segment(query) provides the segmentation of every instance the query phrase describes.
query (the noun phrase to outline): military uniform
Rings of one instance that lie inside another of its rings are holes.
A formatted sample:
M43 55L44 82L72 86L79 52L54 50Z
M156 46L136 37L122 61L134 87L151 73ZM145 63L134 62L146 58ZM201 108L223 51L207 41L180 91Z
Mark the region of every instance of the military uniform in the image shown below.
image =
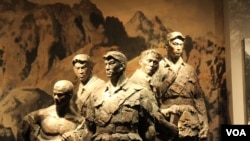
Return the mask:
M157 102L158 104L158 95L156 89L151 85L151 81L152 77L146 74L146 73L139 69L137 69L131 76L129 79L130 79L130 81L143 87L153 92L152 95L153 93L154 98Z
M90 93L95 89L100 86L105 84L105 81L101 79L94 75L93 75L85 85L84 86L81 82L79 85L79 87L77 93L77 97L78 97L76 101L76 103L81 114L81 115L85 117L86 116L86 112L87 102L90 96Z
M168 111L171 122L175 122L178 126L179 132L179 138L188 137L193 137L198 138L200 130L205 126L208 126L208 122L206 109L203 96L203 93L199 84L196 73L193 67L183 61L181 57L174 66L171 61L165 58L160 62L160 67L158 71L154 76L152 81L152 85L156 86L160 92L160 108Z
M152 90L151 85L150 87L151 76L147 75L146 73L139 69L138 69L131 75L130 79L131 81L146 88L150 90Z
M154 123L164 125L165 129L164 129L169 138L174 137L178 134L178 132L175 126L166 121L155 101L151 101L153 96L152 92L136 84L130 82L127 78L123 76L119 81L117 86L115 88L111 86L110 81L104 86L94 91L87 110L87 115L86 119L89 129L93 134L92 140L97 141L114 141L112 140L121 141L133 141L152 140L153 135L145 135L145 131L148 129L143 129L146 125ZM153 131L148 134L154 133Z

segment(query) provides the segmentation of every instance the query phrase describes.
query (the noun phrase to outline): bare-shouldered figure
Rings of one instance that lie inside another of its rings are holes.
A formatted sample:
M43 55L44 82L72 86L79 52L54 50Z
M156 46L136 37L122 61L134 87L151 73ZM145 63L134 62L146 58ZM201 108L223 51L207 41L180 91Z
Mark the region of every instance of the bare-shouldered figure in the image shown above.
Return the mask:
M32 112L25 116L18 131L17 137L17 141L76 141L80 140L81 133L82 131L80 130L83 119L74 109L70 107L70 101L72 97L73 93L73 85L70 81L66 80L58 80L54 85L53 92L54 104L46 108L42 109Z

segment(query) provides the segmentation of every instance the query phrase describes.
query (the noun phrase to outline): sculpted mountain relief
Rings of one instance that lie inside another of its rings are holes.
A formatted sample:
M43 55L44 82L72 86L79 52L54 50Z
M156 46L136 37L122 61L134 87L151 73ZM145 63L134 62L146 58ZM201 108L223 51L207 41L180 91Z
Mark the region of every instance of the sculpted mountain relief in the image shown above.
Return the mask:
M24 0L9 0L0 2L0 78L0 97L1 115L0 120L1 130L11 128L12 132L11 136L15 135L16 131L21 119L29 112L45 107L53 103L50 90L52 89L54 82L60 79L67 79L76 82L76 77L73 72L71 64L71 60L76 53L85 53L91 55L95 64L93 72L103 79L107 80L102 69L104 65L102 61L102 56L107 50L117 49L125 53L129 60L128 64L127 75L129 76L135 71L138 66L138 57L140 52L148 48L156 48L165 54L163 46L166 39L166 34L173 30L171 27L166 27L167 23L163 23L157 16L153 19L148 19L141 10L130 16L131 20L127 23L122 23L118 17L108 17L104 18L101 11L92 3L88 0L82 0L79 4L75 4L73 7L63 4L38 5ZM208 108L210 132L210 137L216 140L219 135L219 124L228 121L226 111L227 97L225 79L225 49L224 45L219 43L212 33L205 33L201 37L193 39L190 35L186 37L185 49L183 59L196 68L200 83L205 95L206 104ZM4 136L3 133L0 138Z

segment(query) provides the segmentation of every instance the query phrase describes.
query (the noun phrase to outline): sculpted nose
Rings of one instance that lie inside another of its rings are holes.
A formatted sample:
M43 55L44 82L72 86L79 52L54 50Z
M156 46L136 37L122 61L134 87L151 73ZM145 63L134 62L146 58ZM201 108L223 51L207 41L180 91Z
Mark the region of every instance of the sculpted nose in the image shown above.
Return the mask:
M58 95L56 93L54 96L54 99L58 99Z
M153 61L149 63L150 66L154 66L154 62Z
M110 67L107 63L107 65L105 65L105 69L108 70L110 69Z

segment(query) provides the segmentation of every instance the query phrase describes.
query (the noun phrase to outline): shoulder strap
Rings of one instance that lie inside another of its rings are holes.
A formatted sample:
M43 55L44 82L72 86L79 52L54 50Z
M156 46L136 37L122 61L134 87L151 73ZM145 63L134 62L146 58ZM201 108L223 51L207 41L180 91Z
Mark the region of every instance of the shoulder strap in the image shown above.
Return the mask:
M139 91L139 90L132 88L131 87L128 91L124 91L117 96L113 98L114 99L107 101L109 102L104 102L102 108L106 110L104 111L107 111L112 114L120 108L126 101L127 100L138 91Z
M103 124L103 125L107 123L111 118L114 113L119 109L120 109L125 102L138 91L141 89L137 89L131 88L127 91L123 91L125 92L119 94L119 96L114 97L112 100L106 101L103 102L103 106L100 107L100 111L103 115L104 116L99 116L97 120L98 120L98 122Z

